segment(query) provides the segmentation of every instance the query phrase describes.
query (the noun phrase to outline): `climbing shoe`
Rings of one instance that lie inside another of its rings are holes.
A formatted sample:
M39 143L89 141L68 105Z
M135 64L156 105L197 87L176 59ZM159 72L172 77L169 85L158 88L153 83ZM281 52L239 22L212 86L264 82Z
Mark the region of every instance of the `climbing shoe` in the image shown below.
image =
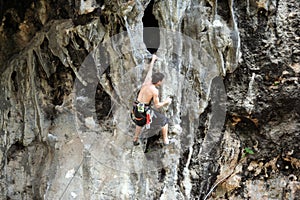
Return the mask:
M137 141L133 141L133 145L136 146L140 145L139 144L139 142Z

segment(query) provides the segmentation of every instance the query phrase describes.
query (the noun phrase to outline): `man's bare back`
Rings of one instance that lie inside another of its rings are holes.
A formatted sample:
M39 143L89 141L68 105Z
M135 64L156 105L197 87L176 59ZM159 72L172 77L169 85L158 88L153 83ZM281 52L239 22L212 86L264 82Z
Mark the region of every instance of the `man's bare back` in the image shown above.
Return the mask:
M156 89L156 85L159 86L160 86L161 82L160 80L160 82L156 84L157 85L151 83L147 84L144 84L141 89L139 94L137 100L142 103L149 104L151 103L151 100L153 100L153 103L156 108L159 108L166 105L170 104L172 100L169 98L162 102L159 101L159 92L157 88Z
M149 104L153 98L155 93L156 95L158 92L157 88L152 84L147 84L143 86L140 91L138 96L137 100L142 103Z

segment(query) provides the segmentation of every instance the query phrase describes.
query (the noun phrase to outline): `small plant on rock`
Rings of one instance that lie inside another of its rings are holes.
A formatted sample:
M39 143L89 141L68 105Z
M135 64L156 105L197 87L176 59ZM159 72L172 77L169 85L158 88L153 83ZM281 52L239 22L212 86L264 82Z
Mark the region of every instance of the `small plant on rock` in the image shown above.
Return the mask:
M248 155L250 154L253 155L254 153L254 152L251 148L247 147L245 149L244 147L242 158L243 158Z

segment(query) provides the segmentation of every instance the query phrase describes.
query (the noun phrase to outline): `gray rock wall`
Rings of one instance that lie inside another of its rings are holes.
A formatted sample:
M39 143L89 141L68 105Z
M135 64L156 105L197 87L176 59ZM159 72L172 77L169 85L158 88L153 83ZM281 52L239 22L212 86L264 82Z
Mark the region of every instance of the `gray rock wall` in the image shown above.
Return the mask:
M22 6L14 2L1 2L0 51L1 70L0 83L0 144L1 176L0 181L1 199L264 199L296 199L300 198L299 123L299 12L300 4L298 0L221 1L200 0L196 1L119 1L54 1L29 1ZM155 63L154 70L163 72L167 77L160 91L162 101L170 94L173 98L172 104L162 110L170 119L169 137L174 144L163 148L159 132L145 129L141 139L148 143L132 148L132 139L135 127L130 118L131 105L145 76L152 51L157 49L159 60ZM144 27L147 21L153 23L155 17L158 26L150 28Z

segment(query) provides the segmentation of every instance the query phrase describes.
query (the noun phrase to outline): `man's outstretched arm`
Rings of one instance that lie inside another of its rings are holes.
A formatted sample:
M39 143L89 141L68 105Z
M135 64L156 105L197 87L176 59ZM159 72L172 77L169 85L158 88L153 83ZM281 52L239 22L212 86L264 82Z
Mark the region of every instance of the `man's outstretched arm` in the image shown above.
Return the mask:
M144 82L143 85L150 84L152 83L152 74L154 62L156 61L158 57L154 54L153 53L152 59L150 63L149 69L148 71Z
M158 90L157 90L153 92L153 101L155 108L159 108L165 106L165 105L169 105L172 101L172 99L168 97L165 101L161 102L159 100L158 94Z

